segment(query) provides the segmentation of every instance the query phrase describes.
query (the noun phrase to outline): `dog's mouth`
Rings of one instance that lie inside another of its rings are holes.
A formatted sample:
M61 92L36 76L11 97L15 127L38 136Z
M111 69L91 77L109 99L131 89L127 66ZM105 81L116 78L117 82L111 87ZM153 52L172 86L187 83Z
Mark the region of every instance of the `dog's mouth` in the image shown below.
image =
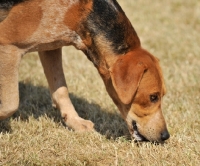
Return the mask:
M144 136L139 133L136 121L132 121L132 125L134 133L133 131L133 137L134 137L136 141L148 141Z

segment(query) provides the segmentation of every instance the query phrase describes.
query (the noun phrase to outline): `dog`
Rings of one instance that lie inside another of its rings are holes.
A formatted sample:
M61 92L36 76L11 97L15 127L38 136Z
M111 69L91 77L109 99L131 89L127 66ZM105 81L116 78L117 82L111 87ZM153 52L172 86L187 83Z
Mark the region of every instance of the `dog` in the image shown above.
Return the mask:
M142 48L140 41L135 31L126 15L116 0L6 0L0 1L0 96L0 119L2 120L11 116L18 108L19 103L18 80L18 70L21 58L25 54L29 52L38 51L50 89L53 105L60 110L61 115L67 126L76 131L94 131L94 125L91 121L82 119L75 110L70 100L66 83L62 67L62 57L61 50L63 46L72 45L83 52L94 65L102 78L108 93L118 108L122 117L126 122L131 135L138 141L142 141L146 140L154 142L163 142L170 137L161 108L161 101L166 92L165 86L162 73L158 59Z

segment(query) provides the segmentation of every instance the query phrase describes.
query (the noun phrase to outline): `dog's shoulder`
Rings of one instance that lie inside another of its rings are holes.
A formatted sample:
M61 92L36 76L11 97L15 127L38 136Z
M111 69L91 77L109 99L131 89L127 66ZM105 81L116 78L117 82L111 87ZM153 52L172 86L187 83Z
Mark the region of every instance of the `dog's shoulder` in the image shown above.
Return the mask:
M11 8L15 5L22 2L27 1L28 0L1 0L0 3L0 22L4 20L7 16Z

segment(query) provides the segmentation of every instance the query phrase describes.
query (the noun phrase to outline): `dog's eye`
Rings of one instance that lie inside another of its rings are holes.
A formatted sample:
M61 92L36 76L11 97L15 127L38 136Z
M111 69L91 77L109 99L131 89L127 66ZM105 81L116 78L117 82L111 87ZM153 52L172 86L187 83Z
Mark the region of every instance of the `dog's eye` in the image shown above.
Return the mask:
M158 94L154 94L150 95L150 101L154 103L156 103L159 99L159 98Z

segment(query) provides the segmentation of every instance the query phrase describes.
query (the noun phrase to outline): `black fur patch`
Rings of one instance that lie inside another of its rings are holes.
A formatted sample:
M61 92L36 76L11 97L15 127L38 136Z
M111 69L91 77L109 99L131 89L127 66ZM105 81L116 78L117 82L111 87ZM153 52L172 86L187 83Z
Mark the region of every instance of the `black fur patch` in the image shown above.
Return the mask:
M0 3L0 9L3 9L8 10L13 6L26 0L1 0Z
M122 20L120 20L120 16L119 13L125 16L126 17L123 11L119 5L116 0L94 0L93 3L93 10L88 17L90 27L87 27L89 30L93 38L94 37L100 35L102 35L110 42L114 52L118 54L122 54L126 52L129 48L129 47L126 42L126 32L125 34L127 23Z

